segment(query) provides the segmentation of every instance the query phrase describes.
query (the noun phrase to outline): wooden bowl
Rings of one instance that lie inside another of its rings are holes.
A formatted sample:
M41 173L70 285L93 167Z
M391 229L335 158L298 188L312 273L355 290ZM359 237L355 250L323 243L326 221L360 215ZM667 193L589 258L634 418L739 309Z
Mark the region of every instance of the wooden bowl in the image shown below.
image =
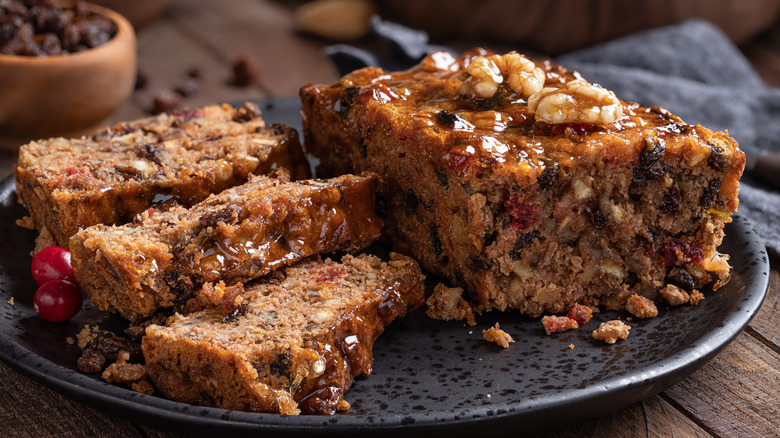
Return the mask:
M93 3L97 4L115 11L119 13L130 21L136 29L138 29L154 21L170 7L172 0L93 0Z
M737 44L743 43L771 26L780 14L780 0L551 0L547 1L531 0L484 0L477 2L466 0L420 0L413 2L402 0L388 0L381 3L383 16L415 28L427 31L434 41L444 43L455 40L483 40L525 49L534 49L548 55L555 55L595 44L645 29L677 23L690 18L702 18L718 26Z
M89 11L105 16L114 22L117 30L115 36L108 42L95 48L71 54L43 57L0 55L0 149L11 150L33 139L56 136L76 136L88 132L116 110L127 98L133 90L136 73L136 40L132 25L119 14L108 9L88 4Z

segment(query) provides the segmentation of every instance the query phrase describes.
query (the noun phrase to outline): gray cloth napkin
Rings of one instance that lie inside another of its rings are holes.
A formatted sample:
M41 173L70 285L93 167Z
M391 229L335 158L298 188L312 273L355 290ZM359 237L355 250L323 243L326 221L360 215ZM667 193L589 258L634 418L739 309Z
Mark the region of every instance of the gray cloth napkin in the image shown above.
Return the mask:
M741 53L719 29L705 21L693 20L676 25L638 33L559 57L555 61L572 70L577 70L587 79L614 91L621 99L637 102L644 106L663 106L690 124L701 124L713 130L727 130L740 144L758 149L780 152L780 90L767 87ZM372 22L375 33L389 43L391 55L378 57L350 46L333 46L326 51L344 72L369 64L394 69L409 67L429 52L441 48L429 45L426 34L382 21L375 17ZM770 256L780 259L780 194L746 173L741 184L739 214L748 218L764 241Z
M719 29L707 22L692 20L680 24L639 33L559 57L555 60L570 69L578 70L586 78L614 91L621 99L634 101L646 106L663 106L690 124L701 124L713 130L727 130L741 145L780 153L780 90L767 87L741 53ZM780 193L754 179L748 172L742 180L738 213L751 221L773 258L780 258Z

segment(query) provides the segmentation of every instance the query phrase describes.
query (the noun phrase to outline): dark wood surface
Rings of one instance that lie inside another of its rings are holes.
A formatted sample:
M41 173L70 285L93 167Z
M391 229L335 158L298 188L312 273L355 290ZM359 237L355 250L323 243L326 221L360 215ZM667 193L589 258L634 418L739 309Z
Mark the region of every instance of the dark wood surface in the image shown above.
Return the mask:
M296 34L292 11L286 3L251 0L177 0L165 16L138 31L140 68L149 79L147 87L135 94L107 123L136 118L146 114L155 95L164 90L171 90L187 77L188 69L198 68L202 75L197 92L183 103L188 106L274 96L294 96L301 85L310 82L330 82L337 79L337 72L320 51L328 42ZM623 436L767 437L780 435L780 403L778 399L780 367L780 275L774 262L766 302L748 327L721 353L697 372L662 393L608 415L559 428L543 435L548 437ZM177 433L147 428L107 414L66 398L38 383L27 379L0 362L0 437L86 436L95 437L175 437ZM780 31L774 30L744 47L744 52L770 85L780 87ZM244 56L261 69L261 82L249 87L230 86L233 61ZM0 176L5 177L10 174L17 155L3 152L0 156Z

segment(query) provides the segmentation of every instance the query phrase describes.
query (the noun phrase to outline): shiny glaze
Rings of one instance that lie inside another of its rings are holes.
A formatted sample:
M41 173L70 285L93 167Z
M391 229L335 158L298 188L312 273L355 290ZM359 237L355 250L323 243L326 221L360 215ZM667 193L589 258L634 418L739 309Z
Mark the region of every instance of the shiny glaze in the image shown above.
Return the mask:
M604 125L552 125L536 121L523 98L502 84L494 97L486 99L468 98L457 93L462 81L468 76L463 69L474 56L486 54L482 49L475 49L456 58L442 52L431 54L418 65L406 71L388 73L378 68L366 68L349 74L331 88L341 89L332 105L342 113L350 108L348 100L358 101L363 111L383 111L389 118L402 118L412 123L414 129L431 133L440 138L441 142L421 141L420 146L428 150L431 157L450 157L451 153L468 157L471 172L500 163L499 170L507 175L525 175L534 181L551 162L565 166L579 166L586 162L606 161L614 164L634 160L643 146L641 139L650 133L664 137L667 143L667 153L693 155L709 152L707 142L702 139L696 129L662 108L644 108L635 103L622 102L624 116L615 123ZM548 61L535 61L546 73L545 87L557 87L582 77ZM737 150L736 142L726 142L731 149L727 153Z

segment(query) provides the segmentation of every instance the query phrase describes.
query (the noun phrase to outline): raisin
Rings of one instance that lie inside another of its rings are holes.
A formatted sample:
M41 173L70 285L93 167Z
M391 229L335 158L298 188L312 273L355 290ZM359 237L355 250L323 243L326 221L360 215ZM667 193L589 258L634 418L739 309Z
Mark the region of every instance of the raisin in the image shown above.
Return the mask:
M719 177L714 179L710 180L707 187L704 190L702 195L700 199L700 207L707 208L717 199L722 181Z
M87 347L77 361L77 367L83 372L93 374L102 371L106 361L106 358L95 350Z
M484 99L474 99L474 106L478 109L484 111L496 110L500 109L504 107L506 103L506 97L504 93L499 90L492 97Z
M196 274L191 276L181 275L175 272L173 272L166 275L164 280L170 288L172 293L176 295L174 302L176 304L182 304L189 300L193 294L195 289L201 286L202 281L202 277Z
M667 213L676 213L678 210L682 202L680 190L672 186L664 196L660 206L661 210Z
M231 206L230 205L220 210L214 211L210 211L203 215L200 220L200 225L205 228L212 227L210 228L215 228L219 222L230 225L237 223L239 216L239 211L237 207Z
M142 146L138 151L138 155L139 157L153 162L157 164L161 164L161 160L159 148L157 144L153 143L149 143Z
M585 207L585 211L590 221L594 227L598 229L603 228L606 224L606 219L601 211L598 207L589 205Z
M462 123L463 119L457 114L446 110L442 110L436 114L437 120L442 124L448 126L455 126L456 123Z
M123 351L127 352L130 356L130 362L139 362L143 360L143 352L142 354L141 346L128 339L117 336L111 333L100 338L95 349L100 354L109 362L115 362L120 352Z
M142 90L148 85L149 79L146 73L139 69L136 72L136 78L134 86L134 90Z
M666 282L675 285L688 292L691 292L695 287L695 281L688 271L683 268L679 267L674 267L668 270L666 277Z
M559 167L557 163L553 163L553 164L545 168L541 174L538 180L539 187L542 189L546 189L554 186L557 184L559 173Z
M519 234L513 246L512 250L513 254L513 258L518 258L520 252L531 245L538 237L539 233L537 230L533 230L533 231L526 233Z
M291 355L288 351L277 355L277 359L270 364L270 373L281 376L288 376L290 372L291 365L292 365Z
M728 164L724 156L724 152L722 148L718 145L710 144L711 149L710 154L707 160L708 165L714 169L724 173L728 168Z
M353 87L347 87L343 89L341 93L339 93L339 100L337 104L337 112L343 116L347 112L354 102L361 88L355 86Z
M439 236L439 229L437 225L431 223L430 230L432 245L432 251L436 257L440 256L442 252L442 243Z
M223 323L231 323L236 321L239 317L243 316L247 313L248 309L247 303L243 303L238 306L226 315L223 319Z
M638 167L641 171L646 172L664 156L665 152L665 142L661 139L655 136L647 135L644 140L645 147L640 154Z

